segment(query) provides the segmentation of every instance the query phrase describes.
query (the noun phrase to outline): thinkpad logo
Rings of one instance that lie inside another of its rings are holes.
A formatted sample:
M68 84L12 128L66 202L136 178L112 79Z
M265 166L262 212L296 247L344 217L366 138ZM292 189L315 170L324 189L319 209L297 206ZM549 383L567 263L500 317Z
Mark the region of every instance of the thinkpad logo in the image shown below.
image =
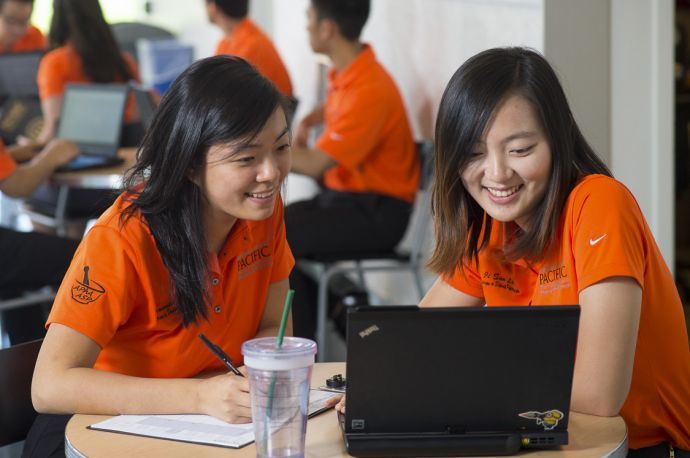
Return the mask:
M369 327L360 332L359 331L359 336L363 339L380 330L378 326L377 325L373 325Z

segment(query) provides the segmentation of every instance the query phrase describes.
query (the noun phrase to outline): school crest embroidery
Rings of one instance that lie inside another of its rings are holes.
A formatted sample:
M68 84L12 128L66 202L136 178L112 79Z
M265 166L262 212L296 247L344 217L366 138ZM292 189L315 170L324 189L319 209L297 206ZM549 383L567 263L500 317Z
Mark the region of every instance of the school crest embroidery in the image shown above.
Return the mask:
M81 281L76 280L71 289L72 298L77 302L83 304L88 304L97 300L106 292L103 286L95 280L89 278L89 266L83 266L84 274Z

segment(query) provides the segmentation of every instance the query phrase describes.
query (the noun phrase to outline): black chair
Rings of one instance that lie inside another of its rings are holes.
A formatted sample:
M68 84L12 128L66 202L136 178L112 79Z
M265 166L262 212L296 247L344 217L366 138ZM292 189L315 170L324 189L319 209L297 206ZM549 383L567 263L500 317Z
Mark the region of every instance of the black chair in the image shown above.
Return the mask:
M368 291L365 279L365 272L406 271L412 273L415 288L421 301L424 294L423 277L425 250L431 224L430 195L430 188L433 172L433 145L431 141L417 142L417 149L421 166L420 186L416 194L406 236L402 239L409 241L409 248L398 247L390 252L371 252L312 256L299 259L300 266L309 272L317 271L318 291L316 337L319 346L318 359L323 362L327 357L326 335L328 315L328 298L329 284L335 275L346 273L356 273L359 285L364 291Z
M0 350L0 447L22 441L26 438L37 414L33 407L31 399L31 385L35 363L43 340L39 339Z

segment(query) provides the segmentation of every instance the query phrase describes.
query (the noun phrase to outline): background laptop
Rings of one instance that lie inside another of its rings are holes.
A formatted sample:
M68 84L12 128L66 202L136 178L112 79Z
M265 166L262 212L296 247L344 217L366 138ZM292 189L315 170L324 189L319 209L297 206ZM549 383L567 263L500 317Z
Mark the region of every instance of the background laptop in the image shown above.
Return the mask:
M355 309L348 315L347 364L347 407L342 426L348 452L355 456L431 456L502 455L516 453L522 447L540 447L566 444L574 360L579 320L579 306L564 307L505 307L420 309L416 307L363 307Z
M67 86L64 96L62 109L56 136L60 138L69 139L78 145L81 154L71 161L63 166L58 170L65 171L80 170L90 168L108 166L119 163L123 161L117 156L125 106L129 89L127 85L105 84L81 84Z
M0 54L0 97L7 97L11 96L16 97L31 96L38 97L38 88L36 80L37 73L40 60L43 56L43 52L24 52L18 53Z

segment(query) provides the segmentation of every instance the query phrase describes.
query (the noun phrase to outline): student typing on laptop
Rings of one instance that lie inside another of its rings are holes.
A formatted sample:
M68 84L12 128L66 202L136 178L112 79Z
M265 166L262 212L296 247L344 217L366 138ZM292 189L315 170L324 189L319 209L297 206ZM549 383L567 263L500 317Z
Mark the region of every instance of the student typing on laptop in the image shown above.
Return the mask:
M50 28L49 39L51 49L41 61L37 78L44 118L44 127L39 137L40 143L55 137L58 116L60 115L65 87L68 83L126 83L131 80L139 80L138 68L133 58L120 50L110 29L103 16L98 0L54 0L53 5L53 15ZM130 123L136 120L135 101L131 98L128 103L124 123ZM91 24L84 28L83 24Z
M601 416L621 415L627 422L630 456L682 456L690 456L690 353L683 312L676 286L633 195L610 172L581 135L555 73L543 57L534 51L518 48L487 50L469 59L453 76L442 97L436 126L435 151L436 180L433 191L434 222L437 229L437 243L429 266L441 275L421 303L424 307L581 304L581 315L571 403L571 410Z

